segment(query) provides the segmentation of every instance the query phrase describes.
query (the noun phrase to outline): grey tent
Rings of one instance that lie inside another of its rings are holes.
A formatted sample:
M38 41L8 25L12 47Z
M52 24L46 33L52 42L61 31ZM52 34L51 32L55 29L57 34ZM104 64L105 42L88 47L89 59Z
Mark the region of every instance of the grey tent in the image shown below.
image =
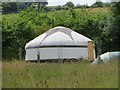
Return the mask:
M107 52L98 56L97 59L96 58L92 64L95 64L103 62L105 63L111 60L116 60L120 59L120 51L116 51L112 52Z

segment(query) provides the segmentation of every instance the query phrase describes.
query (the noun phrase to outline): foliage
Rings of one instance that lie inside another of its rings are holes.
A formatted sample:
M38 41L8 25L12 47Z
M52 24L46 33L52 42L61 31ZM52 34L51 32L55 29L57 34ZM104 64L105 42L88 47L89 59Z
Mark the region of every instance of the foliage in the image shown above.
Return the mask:
M102 4L104 5L102 6L106 7L110 7L111 5L111 3L106 3L108 2Z
M94 7L103 7L103 3L101 2L96 2L91 6Z
M32 5L33 4L37 4L33 2L17 2L17 6L18 10L23 10Z
M22 48L23 52L23 54L25 54L24 47L26 43L27 42L34 37L34 33L33 29L32 24L31 22L27 22L27 23L26 25L26 21L18 16L18 15L15 16L11 18L5 19L7 18L3 18L2 23L2 38L3 36L2 41L3 48L2 46L3 52L2 54L3 58L18 58L18 52L19 48Z
M74 8L90 8L91 6L86 5L88 4L82 4L84 5L76 4L78 5L74 6Z
M8 13L13 12L11 13L15 12L14 13L18 11L17 7L17 3L13 2L9 2L9 4L7 1L6 3L2 3L2 8L3 6L2 11L4 13Z
M41 10L49 3L46 1L44 2L38 2L38 12L40 12L40 10Z
M54 27L58 26L62 26L70 28L75 31L88 37L94 40L95 43L100 43L97 41L104 40L104 36L107 42L107 33L106 31L104 32L103 28L106 27L107 14L99 12L92 12L85 9L75 10L74 9L54 11L47 12L43 10L39 13L36 8L34 8L30 7L25 10L20 11L19 14L3 15L3 21L2 19L3 26L2 24L3 32L3 48L2 46L3 52L3 58L19 58L18 56L19 52L19 48L22 48L22 55L24 59L25 54L25 50L24 48L26 43L32 39L43 33L48 30L54 26ZM11 52L10 54L8 53Z
M100 30L102 30L102 34L99 36L101 36L98 41L98 45L100 40L102 44L101 48L102 46L102 52L113 51L119 51L120 50L119 47L120 41L119 43L120 36L119 38L120 34L120 22L119 24L120 20L120 10L119 12L120 6L120 2L114 2L110 4L112 5L111 8L111 13L109 13L105 19L101 21L99 25L100 25Z
M71 8L75 7L74 6L73 2L70 1L65 4L65 5Z
M35 2L6 2L2 3L2 8L3 6L2 10L4 14L9 13L15 13L21 10L23 10L27 8L28 7L32 6L33 8L38 8L38 12L43 9L45 8L45 6L49 3L46 1L42 2L37 2L39 3ZM36 6L37 6L38 7L36 7Z
M90 6L91 8L95 8L106 7L110 7L111 6L111 2L103 2L100 0L95 0L97 1Z
M112 48L111 48L112 50L120 50L119 45L120 45L119 39L120 39L120 1L119 2L113 2L112 5L111 9L112 9L112 17L111 17L111 20L109 20L110 23L108 27L110 26L110 29L109 29L109 37L110 37L110 40L111 40L110 43L112 45ZM111 25L111 26L110 26Z
M68 63L69 62L61 63L36 63L30 62L32 63L26 63L25 61L21 61L21 60L19 61L10 61L12 62L7 61L3 61L2 64L2 70L3 68L2 77L3 77L2 81L3 88L43 88L118 88L118 62L116 59L116 61L114 60L105 64L91 65L92 64L85 61Z

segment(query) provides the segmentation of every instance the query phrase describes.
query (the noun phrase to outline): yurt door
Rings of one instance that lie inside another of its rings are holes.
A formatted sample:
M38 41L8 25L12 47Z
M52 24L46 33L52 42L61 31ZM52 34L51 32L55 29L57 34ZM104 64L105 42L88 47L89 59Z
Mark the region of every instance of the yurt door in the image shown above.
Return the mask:
M40 52L38 48L37 57L37 61L40 61Z
M88 43L88 57L89 61L93 61L94 59L94 51L93 42L91 41L89 42Z
M62 59L62 48L60 47L58 47L58 59Z

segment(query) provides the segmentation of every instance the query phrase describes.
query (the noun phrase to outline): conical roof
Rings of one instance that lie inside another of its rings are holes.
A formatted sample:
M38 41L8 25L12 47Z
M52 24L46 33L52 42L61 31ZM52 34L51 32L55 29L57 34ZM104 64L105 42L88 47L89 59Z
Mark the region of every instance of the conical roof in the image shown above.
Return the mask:
M34 48L50 46L84 46L88 44L88 41L92 41L92 40L72 30L68 28L60 26L53 28L49 30L41 35L40 35L26 44L25 48L27 49L28 48Z

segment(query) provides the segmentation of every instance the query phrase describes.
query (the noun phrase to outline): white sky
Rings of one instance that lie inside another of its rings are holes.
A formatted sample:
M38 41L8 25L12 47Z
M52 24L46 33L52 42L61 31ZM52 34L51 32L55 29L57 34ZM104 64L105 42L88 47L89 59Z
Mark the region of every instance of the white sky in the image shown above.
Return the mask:
M97 1L95 0L48 0L48 6L52 6L63 5L67 3L69 1L71 1L75 4L73 5L79 4L83 5L84 4L91 5L95 2ZM111 0L102 0L102 2L109 2Z

